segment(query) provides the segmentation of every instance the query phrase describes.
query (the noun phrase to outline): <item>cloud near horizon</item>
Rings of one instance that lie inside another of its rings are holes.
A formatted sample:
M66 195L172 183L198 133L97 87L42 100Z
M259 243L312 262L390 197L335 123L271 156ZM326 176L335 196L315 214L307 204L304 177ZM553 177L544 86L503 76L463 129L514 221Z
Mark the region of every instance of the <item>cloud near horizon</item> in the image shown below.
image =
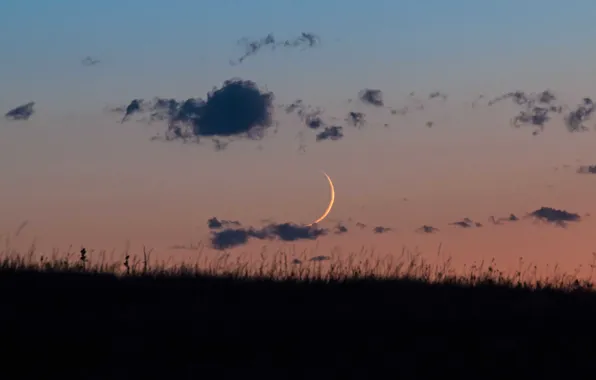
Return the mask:
M331 230L327 228L321 228L317 225L306 226L289 222L279 223L267 220L265 226L260 228L252 227L241 227L241 222L234 220L225 220L212 217L206 222L211 232L211 246L218 250L227 249L247 244L250 239L290 241L307 240L314 240L330 234ZM525 218L531 218L566 228L568 222L577 222L581 220L579 214L544 206L527 214ZM447 224L466 229L483 227L483 224L467 217ZM490 215L489 220L495 225L499 225L505 222L517 222L522 220L512 213L507 217L496 218ZM432 234L440 231L440 229L430 225L424 225L413 231L419 233ZM332 230L335 235L345 235L349 230L345 223L340 222L334 226ZM395 229L383 226L375 226L370 230L375 234L384 234ZM367 225L356 221L355 226L361 229L365 229Z
M211 244L214 249L221 250L227 249L246 244L252 238L260 240L276 240L286 241L309 240L314 240L327 234L329 230L313 226L303 226L287 222L285 223L271 223L261 228L245 227L225 228L211 233Z
M556 225L560 227L567 227L568 222L578 222L582 220L579 214L570 212L563 210L543 206L539 209L527 214L526 217L531 217L537 220Z

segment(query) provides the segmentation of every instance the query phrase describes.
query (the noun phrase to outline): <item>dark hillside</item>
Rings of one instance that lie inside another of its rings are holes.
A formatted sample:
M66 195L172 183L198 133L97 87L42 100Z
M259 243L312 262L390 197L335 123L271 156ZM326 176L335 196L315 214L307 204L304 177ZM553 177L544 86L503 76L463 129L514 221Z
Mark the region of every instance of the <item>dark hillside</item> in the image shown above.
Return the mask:
M553 378L575 371L596 369L596 343L593 325L596 320L596 294L580 286L570 290L537 289L491 284L464 285L455 283L433 284L412 280L357 280L341 282L305 281L281 281L167 274L124 277L106 274L5 269L0 275L0 298L3 370L11 378L43 378L71 376L78 379L189 378L306 378L310 379L387 377L394 378L434 378L447 375L492 378L519 375Z

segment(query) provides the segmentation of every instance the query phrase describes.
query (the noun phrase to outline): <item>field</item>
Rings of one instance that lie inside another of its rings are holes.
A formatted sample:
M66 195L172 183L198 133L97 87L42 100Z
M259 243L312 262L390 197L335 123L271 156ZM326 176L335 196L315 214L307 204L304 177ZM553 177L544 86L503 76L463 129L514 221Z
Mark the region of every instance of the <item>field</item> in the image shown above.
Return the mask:
M323 260L293 262L284 251L265 257L258 264L217 258L202 264L167 266L151 263L149 250L136 255L125 254L119 262L106 262L104 256L85 250L42 256L34 251L20 253L7 248L0 255L0 306L3 378L131 379L136 378L185 379L193 378L326 379L474 377L483 379L521 376L536 378L558 378L575 373L595 374L596 332L596 298L591 279L561 274L539 277L531 267L507 275L489 263L472 267L457 275L448 265L431 266L415 255L403 255L395 261Z

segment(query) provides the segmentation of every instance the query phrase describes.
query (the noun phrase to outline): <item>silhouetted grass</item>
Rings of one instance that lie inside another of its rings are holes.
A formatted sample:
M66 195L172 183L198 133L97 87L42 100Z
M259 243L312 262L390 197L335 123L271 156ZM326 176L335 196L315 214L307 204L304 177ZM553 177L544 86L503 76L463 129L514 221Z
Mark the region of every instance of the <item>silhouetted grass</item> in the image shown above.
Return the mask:
M596 294L592 288L591 273L540 275L536 267L522 266L514 273L499 272L494 262L475 265L457 273L448 259L438 266L427 263L420 256L406 253L381 259L353 255L342 259L334 255L313 261L282 252L263 254L255 261L232 259L230 255L209 256L198 250L196 263L172 265L156 261L148 249L135 256L126 252L120 261L108 260L106 253L83 250L42 256L33 249L23 255L6 248L0 255L2 372L12 374L4 378L48 378L67 375L78 379L185 378L386 378L434 378L445 376L492 378L520 376L535 378L558 378L571 372L596 370L594 321L596 317Z

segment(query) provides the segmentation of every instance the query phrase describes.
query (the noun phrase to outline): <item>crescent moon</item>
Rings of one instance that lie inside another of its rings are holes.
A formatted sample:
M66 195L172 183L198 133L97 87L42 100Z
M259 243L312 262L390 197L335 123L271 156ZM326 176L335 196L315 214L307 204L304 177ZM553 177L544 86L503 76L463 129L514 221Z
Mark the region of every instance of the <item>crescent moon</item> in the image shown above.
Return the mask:
M330 177L323 171L322 172L328 180L330 188L330 202L325 211L318 219L313 222L309 224L307 224L307 226L311 226L320 222L325 219L331 210L333 206L335 199L335 192L333 183Z

